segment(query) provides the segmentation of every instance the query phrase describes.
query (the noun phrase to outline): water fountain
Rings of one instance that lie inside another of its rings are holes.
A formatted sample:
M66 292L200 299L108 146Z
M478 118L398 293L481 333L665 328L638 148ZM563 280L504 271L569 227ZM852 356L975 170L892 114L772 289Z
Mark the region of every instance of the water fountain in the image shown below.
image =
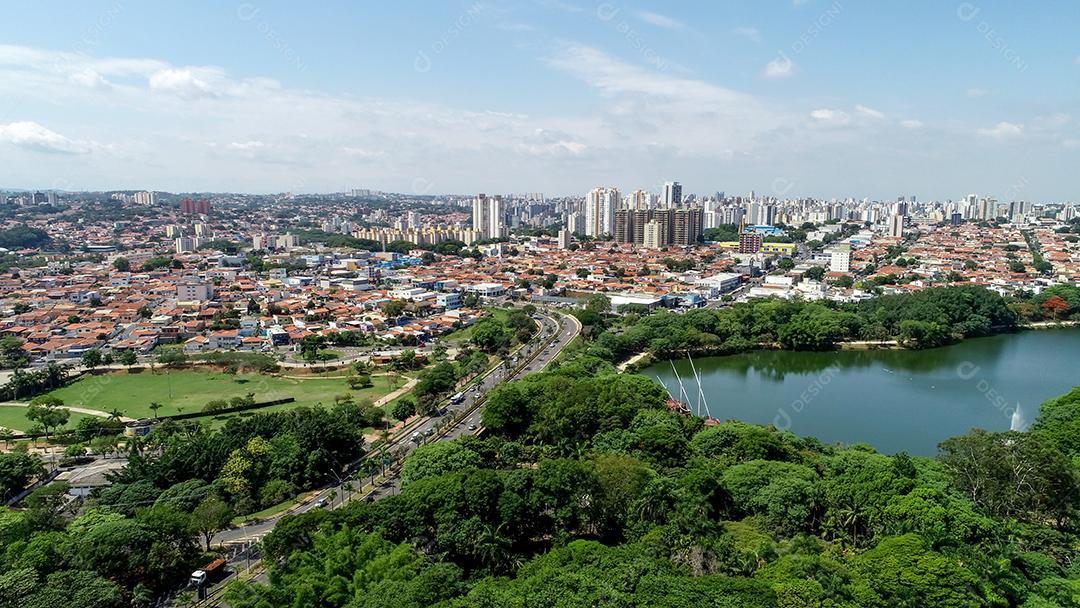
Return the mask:
M1020 404L1018 402L1011 416L1010 431L1025 432L1027 428L1027 422L1024 418L1022 413Z

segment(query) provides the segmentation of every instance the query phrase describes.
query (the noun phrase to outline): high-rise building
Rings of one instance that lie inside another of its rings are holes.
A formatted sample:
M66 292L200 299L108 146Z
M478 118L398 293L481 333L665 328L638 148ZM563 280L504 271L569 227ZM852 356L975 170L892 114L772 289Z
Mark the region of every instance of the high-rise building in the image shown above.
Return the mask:
M134 197L137 204L148 206L152 206L156 204L156 192L144 191L135 193Z
M644 210L652 207L652 197L651 193L645 190L640 189L635 191L630 195L629 202L629 208L635 210Z
M677 207L682 201L682 196L681 185L677 182L666 182L664 185L662 199L662 207L666 209L671 209Z
M597 237L607 234L611 234L615 231L614 220L615 212L619 206L619 191L613 187L606 188L598 187L587 193L585 201L585 235Z
M577 212L572 212L566 214L566 229L572 234L584 234L584 221L581 213Z
M193 200L190 198L185 198L181 200L180 210L182 214L195 214L208 215L210 214L211 206L209 201L205 199Z
M830 249L830 272L850 272L851 246L847 244L841 244ZM904 216L896 216L901 218Z
M480 193L473 199L472 206L472 227L476 230L481 232L481 234L485 234L489 225L488 216L488 204L486 194Z
M672 241L675 245L686 246L692 245L699 241L702 235L703 229L703 209L695 207L676 209L674 215Z
M651 223L655 223L657 232L653 244L659 247L671 245L689 245L698 241L702 235L703 213L702 208L682 208L678 209L655 209L641 210L621 209L615 212L615 230L613 235L618 243L644 245L646 241L646 227Z
M189 237L180 237L175 239L174 244L176 253L181 254L194 252L195 244L193 239Z
M643 233L642 246L646 248L655 249L662 248L665 244L662 235L663 226L655 219L645 223L643 227Z
M498 195L488 199L488 226L487 230L488 238L495 239L505 236L505 215L502 203L502 197Z
M561 229L558 233L558 247L564 250L568 249L571 243L571 232L567 229Z
M740 234L738 252L744 254L755 254L759 252L762 246L763 238L760 233L752 232L744 232Z
M904 230L905 216L901 215L893 215L889 221L889 237L903 237Z

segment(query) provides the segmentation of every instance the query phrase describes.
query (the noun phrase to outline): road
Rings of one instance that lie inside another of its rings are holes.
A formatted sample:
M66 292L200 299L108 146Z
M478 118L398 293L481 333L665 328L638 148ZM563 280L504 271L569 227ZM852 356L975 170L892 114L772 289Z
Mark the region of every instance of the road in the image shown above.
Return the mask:
M540 339L531 342L490 372L465 393L463 401L456 405L450 405L445 416L428 418L408 430L407 436L395 437L388 446L387 452L405 455L418 447L413 438L435 433L443 417L469 410L493 388L504 381L521 379L528 374L543 370L580 332L580 325L575 318L569 315L554 317L538 314L534 316L542 325ZM218 533L213 542L223 544L242 544L259 540L271 531L284 515L307 512L320 506L315 506L324 501L333 508L339 506L344 502L358 497L354 494L336 502L329 500L332 494L342 498L341 486L337 485L320 490L303 503L276 517ZM438 436L437 441L453 440L468 434L476 434L480 429L482 405ZM377 500L400 491L399 476L394 473L372 490L362 495L363 499ZM508 362L512 368L533 356L528 363L508 379ZM362 486L365 472L358 472L355 483ZM548 340L553 333L555 338L548 345Z

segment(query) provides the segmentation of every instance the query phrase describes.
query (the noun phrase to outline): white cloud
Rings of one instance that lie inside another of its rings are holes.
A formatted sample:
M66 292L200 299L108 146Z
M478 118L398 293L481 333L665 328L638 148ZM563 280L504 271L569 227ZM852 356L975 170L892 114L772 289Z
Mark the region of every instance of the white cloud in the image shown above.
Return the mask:
M112 88L112 84L103 77L95 70L88 68L75 73L69 76L70 81L74 83L88 88L102 90L108 90Z
M228 147L233 150L246 151L252 151L262 149L267 145L264 142L256 140L240 142L231 142Z
M158 71L150 75L149 80L150 89L155 92L174 94L185 99L193 99L216 96L215 88L210 81L215 79L204 70L201 75L191 68L181 69L173 69L169 68Z
M966 95L970 98L981 98L989 95L989 91L979 88L970 88L966 90Z
M648 11L642 10L635 13L638 19L648 24L667 29L674 30L678 30L684 28L685 24L678 20L664 15Z
M885 117L884 113L872 108L862 105L856 105L855 108L858 113L864 116L871 118L877 119L881 119Z
M768 78L786 78L792 76L795 71L795 64L785 55L782 52L777 58L769 62L765 67L763 75Z
M1005 139L1014 137L1018 137L1023 134L1023 125L1003 121L998 123L993 128L983 128L976 130L979 135L996 139Z
M835 126L844 126L850 123L850 116L843 111L830 109L818 109L810 112L810 117L814 125L834 127Z
M761 33L756 27L737 27L731 31L736 35L744 37L754 42L761 42Z
M9 143L30 150L50 153L73 154L83 154L89 152L89 145L84 142L74 141L35 122L29 121L22 121L6 124L0 124L0 141Z
M899 124L904 128L913 130L922 128L924 126L922 122L918 120L914 119L908 119L902 120Z

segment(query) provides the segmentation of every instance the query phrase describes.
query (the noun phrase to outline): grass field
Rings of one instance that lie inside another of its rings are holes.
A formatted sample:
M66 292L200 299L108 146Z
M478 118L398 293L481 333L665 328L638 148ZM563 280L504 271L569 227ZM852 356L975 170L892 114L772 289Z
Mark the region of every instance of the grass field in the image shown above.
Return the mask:
M119 372L96 376L86 376L68 386L50 393L70 405L110 412L115 408L126 416L134 418L152 417L154 413L149 406L152 401L163 405L157 412L160 416L200 411L210 400L231 398L253 392L256 402L293 397L297 403L260 410L265 411L318 403L331 404L335 396L350 393L358 400L369 399L374 400L392 391L387 378L383 376L372 376L374 387L352 391L344 378L327 378L295 379L256 374L237 374L192 370L177 370L168 372L151 373L147 371L136 373Z
M0 406L0 427L26 432L35 424L25 418L27 408L19 407ZM67 425L68 428L73 428L81 418L89 417L88 415L72 412Z

